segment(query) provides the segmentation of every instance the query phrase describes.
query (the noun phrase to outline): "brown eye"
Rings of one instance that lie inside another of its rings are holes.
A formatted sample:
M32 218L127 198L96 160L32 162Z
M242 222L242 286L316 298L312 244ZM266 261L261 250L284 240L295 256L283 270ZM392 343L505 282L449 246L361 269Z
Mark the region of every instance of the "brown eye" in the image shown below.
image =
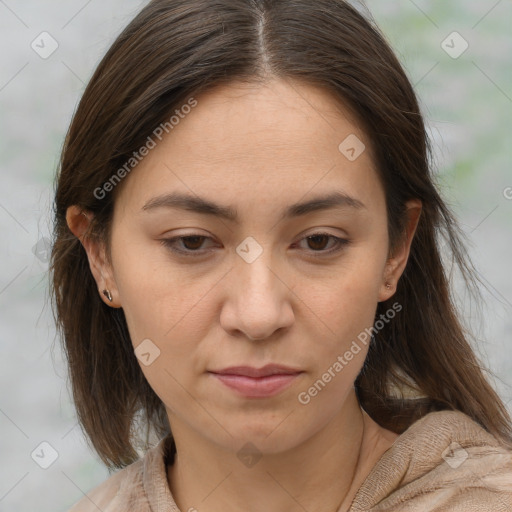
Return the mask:
M201 249L204 241L210 239L210 237L199 235L191 235L187 236L183 236L166 239L161 240L161 243L167 248L177 253L187 256L198 256L202 255L206 252Z
M320 234L319 235L315 235L308 237L307 238L309 245L309 247L316 251L325 249L330 237L328 235Z
M186 237L182 237L181 239L183 243L183 244L187 250L191 250L193 251L199 249L202 244L202 243L206 237L202 236L188 236Z
M344 249L350 243L348 239L343 239L327 233L316 233L302 239L301 242L306 240L307 246L306 250L313 254L316 257L326 256ZM326 249L328 246L330 241L332 241L331 247Z
M340 251L349 244L349 240L340 238L326 233L316 233L302 239L301 242L306 240L307 244L306 250L314 255L319 257L328 255ZM160 240L161 243L167 248L174 252L184 256L202 256L208 251L201 249L205 240L211 240L211 238L203 235L189 235ZM329 242L333 242L328 249Z

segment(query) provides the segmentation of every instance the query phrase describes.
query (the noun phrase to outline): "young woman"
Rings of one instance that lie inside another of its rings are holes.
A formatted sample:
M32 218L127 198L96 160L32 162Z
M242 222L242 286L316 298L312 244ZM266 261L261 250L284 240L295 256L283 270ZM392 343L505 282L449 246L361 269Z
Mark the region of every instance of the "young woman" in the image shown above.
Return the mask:
M512 511L512 427L505 406L485 378L452 303L449 280L440 255L441 235L470 286L474 277L454 220L433 183L424 123L410 82L378 29L343 0L153 0L136 17L108 50L86 89L67 134L57 181L52 266L54 304L68 359L78 417L95 450L109 468L121 469L82 499L72 511L328 512L365 511Z

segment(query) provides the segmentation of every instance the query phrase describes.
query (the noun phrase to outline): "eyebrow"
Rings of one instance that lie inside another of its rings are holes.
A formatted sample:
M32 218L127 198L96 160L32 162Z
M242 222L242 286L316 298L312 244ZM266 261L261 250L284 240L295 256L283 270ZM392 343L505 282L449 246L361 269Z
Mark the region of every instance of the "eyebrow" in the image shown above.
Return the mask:
M159 208L174 208L186 210L201 214L215 216L233 222L238 222L238 214L236 208L220 205L202 197L175 192L155 197L146 202L141 210L150 211ZM282 214L280 221L305 215L313 212L335 208L342 209L348 208L358 210L367 208L361 201L342 192L335 191L326 195L316 197L306 201L293 204L287 207Z

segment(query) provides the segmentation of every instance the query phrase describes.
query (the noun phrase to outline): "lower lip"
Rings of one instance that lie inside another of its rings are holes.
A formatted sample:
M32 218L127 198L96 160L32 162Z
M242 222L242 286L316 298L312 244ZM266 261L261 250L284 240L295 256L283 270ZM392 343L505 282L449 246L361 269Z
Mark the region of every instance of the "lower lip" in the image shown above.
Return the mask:
M247 397L260 398L270 397L277 394L282 391L292 383L294 379L298 377L301 373L291 374L287 374L273 375L265 377L256 378L238 375L220 374L211 373L225 385L234 390Z

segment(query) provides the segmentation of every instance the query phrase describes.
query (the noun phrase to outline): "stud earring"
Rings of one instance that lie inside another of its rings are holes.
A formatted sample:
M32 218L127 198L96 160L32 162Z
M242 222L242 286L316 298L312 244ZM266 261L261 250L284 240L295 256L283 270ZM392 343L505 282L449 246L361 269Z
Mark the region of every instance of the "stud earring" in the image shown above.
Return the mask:
M102 290L104 291L102 292L105 297L111 302L113 301L111 294L109 290L105 289L106 290Z
M386 283L385 285L386 289L389 289L387 290L391 289L391 285L390 283Z

